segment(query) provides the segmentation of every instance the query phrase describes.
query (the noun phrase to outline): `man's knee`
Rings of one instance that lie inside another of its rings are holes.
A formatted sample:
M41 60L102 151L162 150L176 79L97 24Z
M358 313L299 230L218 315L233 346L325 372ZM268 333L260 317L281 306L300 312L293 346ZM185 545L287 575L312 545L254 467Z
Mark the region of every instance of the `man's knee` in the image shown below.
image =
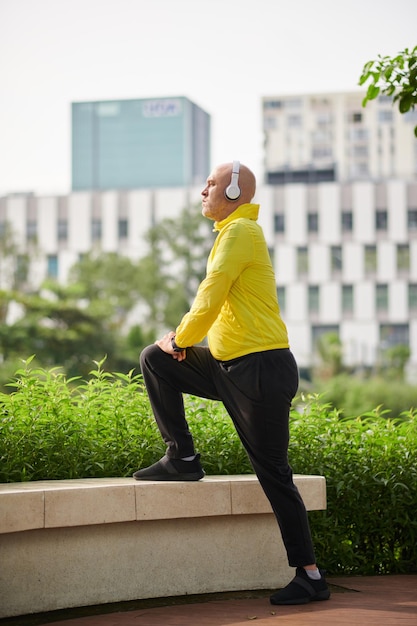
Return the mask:
M151 344L143 349L140 355L140 365L142 370L151 364L154 360L164 352L155 344Z

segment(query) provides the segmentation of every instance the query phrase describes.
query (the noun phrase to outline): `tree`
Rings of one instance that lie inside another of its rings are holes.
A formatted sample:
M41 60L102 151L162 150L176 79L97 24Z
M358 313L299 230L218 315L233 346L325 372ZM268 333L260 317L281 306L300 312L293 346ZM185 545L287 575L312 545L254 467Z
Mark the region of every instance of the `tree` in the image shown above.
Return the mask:
M394 378L403 381L405 377L405 372L406 366L410 358L411 352L409 346L402 344L397 344L386 349L383 354L383 358L386 368L386 376L389 378Z
M62 296L68 297L69 293L68 288L73 290L80 301L84 301L84 305L92 312L107 316L114 327L119 328L125 324L127 315L136 305L141 294L140 281L138 275L137 265L128 258L114 252L97 254L91 252L86 255L71 268L67 287L61 289ZM54 286L55 293L59 295L59 287Z
M318 340L316 346L320 360L320 364L316 370L316 374L319 379L325 380L333 377L339 374L343 371L343 346L338 334L335 332L328 332L321 335Z
M0 338L4 360L24 358L34 354L42 367L62 366L70 374L85 374L91 367L92 359L101 359L104 355L108 355L109 367L115 366L116 344L115 334L109 331L106 315L98 315L80 307L79 302L70 295L55 297L51 287L50 293L36 294L24 294L17 292L8 296L23 309L21 316L12 323L0 325Z
M364 65L359 81L359 85L363 85L369 80L371 81L367 88L367 92L362 103L364 107L367 105L368 101L376 99L381 93L393 98L393 103L398 103L400 113L404 114L414 109L417 103L417 45L412 49L407 48L394 57L378 55L377 59L369 61ZM414 129L414 133L417 137L417 124Z
M198 285L204 277L207 257L213 242L212 223L201 215L200 207L185 207L177 219L166 218L150 229L145 236L149 246L149 253L139 261L138 265L141 294L147 304L148 310L146 327L156 334L164 328L174 328L189 308L195 295Z
M175 283L182 284L187 302L188 309L194 297L199 284L205 276L207 257L212 246L214 238L213 233L213 223L201 215L200 206L196 207L186 207L176 219L169 218L162 221L154 228L157 235L164 243L169 252L173 265Z

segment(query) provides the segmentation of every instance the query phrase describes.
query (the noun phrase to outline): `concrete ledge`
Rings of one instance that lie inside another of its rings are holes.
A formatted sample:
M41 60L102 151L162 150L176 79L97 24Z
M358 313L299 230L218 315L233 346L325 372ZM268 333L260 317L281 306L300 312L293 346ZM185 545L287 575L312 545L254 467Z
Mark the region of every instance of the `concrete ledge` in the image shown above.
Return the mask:
M129 478L89 479L0 484L0 618L72 607L145 598L248 589L277 587L285 584L291 575L277 525L269 504L255 476L209 476L198 482L137 482ZM295 480L308 510L326 509L326 484L323 476L295 476Z

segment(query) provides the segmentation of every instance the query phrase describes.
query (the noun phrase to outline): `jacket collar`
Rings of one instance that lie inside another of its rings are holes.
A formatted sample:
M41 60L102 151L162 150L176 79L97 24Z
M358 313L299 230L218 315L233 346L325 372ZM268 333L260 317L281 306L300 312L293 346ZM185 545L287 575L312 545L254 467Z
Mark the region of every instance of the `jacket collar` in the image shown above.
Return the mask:
M239 218L244 218L256 221L258 217L260 205L258 204L246 203L238 206L236 210L231 213L228 217L221 221L216 221L214 224L214 231L220 231L223 227Z

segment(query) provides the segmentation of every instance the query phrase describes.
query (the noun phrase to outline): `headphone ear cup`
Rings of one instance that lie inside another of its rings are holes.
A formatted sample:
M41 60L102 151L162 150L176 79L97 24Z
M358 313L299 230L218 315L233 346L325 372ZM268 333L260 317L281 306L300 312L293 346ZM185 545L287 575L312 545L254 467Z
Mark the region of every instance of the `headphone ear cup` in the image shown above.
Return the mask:
M237 185L231 184L226 188L225 193L225 195L227 199L233 201L237 200L240 196L241 192L240 188Z
M233 201L237 200L241 196L241 191L238 183L239 179L240 163L239 161L233 161L231 179L230 183L224 193L227 200Z

